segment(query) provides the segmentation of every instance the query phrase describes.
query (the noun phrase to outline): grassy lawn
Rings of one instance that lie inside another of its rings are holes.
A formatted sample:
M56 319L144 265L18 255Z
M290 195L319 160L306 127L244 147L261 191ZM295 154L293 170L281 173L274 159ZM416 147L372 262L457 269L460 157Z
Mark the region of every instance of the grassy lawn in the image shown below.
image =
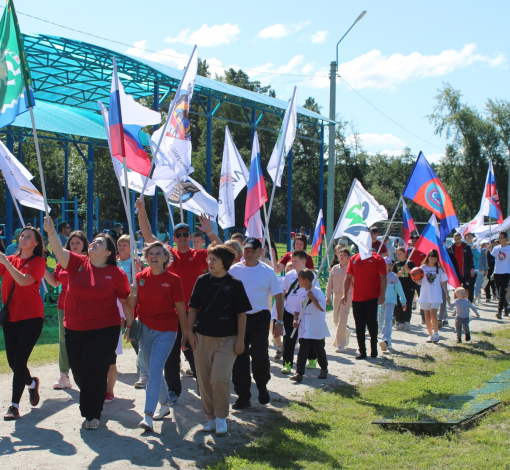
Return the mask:
M435 468L461 469L466 468L481 469L510 468L508 461L510 454L510 395L508 391L501 394L503 405L495 412L489 414L467 430L450 432L440 436L419 435L408 432L389 431L369 423L380 418L392 418L400 415L413 416L418 408L422 416L427 414L427 410L437 410L448 395L460 394L481 386L490 378L510 368L510 328L498 332L475 335L473 343L456 346L444 344L431 355L426 353L430 348L419 350L414 354L403 354L387 363L391 371L388 378L377 383L340 386L308 394L303 402L295 403L274 414L271 422L267 423L253 442L238 451L234 456L227 457L218 462L212 469L367 469L396 468L414 469Z

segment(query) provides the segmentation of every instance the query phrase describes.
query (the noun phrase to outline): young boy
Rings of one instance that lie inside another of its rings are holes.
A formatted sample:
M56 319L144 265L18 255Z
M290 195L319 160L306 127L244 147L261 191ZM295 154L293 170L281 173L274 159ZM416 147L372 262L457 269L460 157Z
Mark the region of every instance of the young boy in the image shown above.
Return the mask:
M455 322L457 337L457 343L462 343L461 336L462 328L464 329L466 342L471 340L469 325L470 320L469 315L469 310L472 309L477 317L477 318L481 318L476 308L466 297L466 290L462 287L455 288L456 300L452 304L455 308L455 313L451 316L456 316L456 322Z
M329 337L330 333L325 319L326 303L325 295L320 288L316 286L312 288L315 275L310 269L303 269L298 276L298 284L303 291L300 302L302 308L304 312L301 318L300 327L300 348L297 361L296 374L289 378L296 382L302 382L305 371L305 366L309 351L312 346L316 347L318 362L322 370L317 378L321 379L326 379L328 374L328 363L325 348L325 337ZM293 327L297 328L298 322L299 312L295 312Z
M277 346L277 350L274 359L275 361L279 361L282 357L283 353L283 349L282 340L281 336L274 336L274 340ZM271 318L273 326L277 319L276 305L277 304L273 303L271 314ZM285 268L285 274L287 274L293 270L292 262L288 262ZM285 277L280 276L279 275L278 279L282 287Z
M284 375L290 373L293 363L295 347L298 335L297 331L292 339L290 336L293 330L293 325L295 318L295 313L299 313L301 306L301 295L303 292L298 282L298 273L302 271L306 266L308 255L305 250L296 250L291 254L291 259L293 270L287 273L282 284L282 288L284 293L284 313L283 318L285 331L283 349L283 367L281 371Z

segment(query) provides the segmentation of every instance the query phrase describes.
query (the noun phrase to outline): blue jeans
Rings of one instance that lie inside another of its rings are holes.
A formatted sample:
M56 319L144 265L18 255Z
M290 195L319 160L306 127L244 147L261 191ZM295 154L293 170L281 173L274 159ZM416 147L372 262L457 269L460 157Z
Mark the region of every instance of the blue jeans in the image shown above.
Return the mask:
M474 293L475 297L479 297L480 296L481 286L484 278L485 272L483 271L481 272L476 273L476 277L475 284Z
M386 303L382 305L382 311L381 315L382 319L382 340L391 343L392 325L392 321L395 304L393 303Z
M139 359L148 372L148 380L146 390L145 414L153 415L156 409L158 400L160 404L168 404L169 400L169 396L167 386L163 374L164 365L173 347L178 332L172 331L163 332L150 329L144 324L139 343Z

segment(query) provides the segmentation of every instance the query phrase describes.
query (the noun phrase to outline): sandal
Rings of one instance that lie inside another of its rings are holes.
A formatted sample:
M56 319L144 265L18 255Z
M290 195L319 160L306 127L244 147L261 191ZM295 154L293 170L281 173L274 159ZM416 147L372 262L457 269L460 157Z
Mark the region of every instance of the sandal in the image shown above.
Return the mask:
M88 429L93 430L97 430L99 426L100 423L98 419L94 419L90 421L87 420L85 423L85 428Z

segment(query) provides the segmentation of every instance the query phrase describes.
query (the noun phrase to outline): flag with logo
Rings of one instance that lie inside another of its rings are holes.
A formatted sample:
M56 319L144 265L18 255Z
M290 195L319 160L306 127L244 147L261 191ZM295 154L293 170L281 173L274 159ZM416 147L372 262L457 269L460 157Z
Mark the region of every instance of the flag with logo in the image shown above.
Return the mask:
M499 224L503 222L503 215L495 178L492 160L490 160L485 186L484 196L482 200L482 206L481 211L483 212L483 216L488 216L496 219Z
M386 208L378 203L372 195L368 193L357 179L354 179L335 232L333 238L339 238L342 236L348 236L358 247L361 259L366 259L372 256L372 242L369 230L371 226L380 221L388 220L388 214Z
M31 174L13 155L0 140L0 169L9 188L13 196L24 206L34 208L45 212L43 196L30 181L34 178ZM48 213L51 210L48 206Z
M407 206L404 201L402 201L403 207L403 232L404 246L407 250L407 244L410 239L412 231L417 230L416 225L412 216Z
M31 107L35 106L35 102L33 94L31 77L24 49L23 41L19 27L13 1L8 0L0 23L0 52L1 56L0 67L0 128L7 126L14 122L17 116L25 112Z
M292 98L287 108L276 143L270 158L267 168L267 170L273 181L276 186L280 187L283 172L285 164L285 159L292 147L296 133L297 120L296 99L296 92L297 88L295 86ZM282 156L280 161L280 155Z
M215 220L218 214L219 206L217 201L210 195L206 191L202 186L190 177L181 182L180 187L181 191L179 191L179 184L175 184L170 192L165 192L165 196L170 204L177 207L180 207L180 198L182 201L182 205L183 209L198 215L206 214L211 220Z
M221 169L218 204L219 204L218 223L223 229L235 226L235 210L234 201L240 191L244 188L249 177L249 173L245 164L234 143L228 127L226 125L225 132L224 150Z
M198 67L198 56L197 47L195 46L185 71L170 108L175 104L167 125L161 127L153 133L151 139L157 146L161 140L161 143L159 148L164 159L171 159L175 161L180 175L185 178L194 171L191 161L191 126L189 116L189 107L192 99ZM164 174L163 170L168 167L161 165L157 178L163 180L171 180L172 178Z

